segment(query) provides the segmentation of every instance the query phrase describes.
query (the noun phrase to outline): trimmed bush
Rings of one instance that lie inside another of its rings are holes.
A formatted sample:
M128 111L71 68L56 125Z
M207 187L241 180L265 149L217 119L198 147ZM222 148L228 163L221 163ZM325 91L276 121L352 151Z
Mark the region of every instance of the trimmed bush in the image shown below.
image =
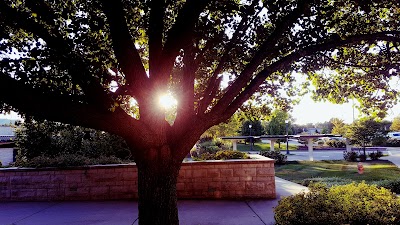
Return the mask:
M196 157L192 158L196 161L207 160L220 160L239 159L248 159L250 158L246 153L234 150L222 150L220 151L219 151L214 154L207 152L204 153L199 156L201 157Z
M16 144L19 148L18 159L22 161L30 160L34 158L43 156L44 157L55 158L61 155L78 155L89 158L97 158L101 156L109 157L114 156L123 159L132 159L130 151L127 145L123 139L119 137L102 131L64 124L46 121L35 121L30 119L24 122L22 129L18 130L16 134Z
M391 138L386 141L386 146L389 147L400 147L400 141L399 139L395 139Z
M232 159L249 159L249 157L246 153L234 150L221 150L223 151L218 151L215 155L215 159L219 160L219 159L223 160Z
M378 181L374 182L374 184L380 187L382 187L390 190L395 193L400 194L400 178L396 180L386 180Z
M383 154L381 151L376 151L378 152L372 152L367 155L372 159L370 160L377 160L384 155Z
M314 183L322 183L326 185L328 187L336 186L340 185L344 185L349 184L353 182L351 179L347 179L338 177L316 177L314 178L307 178L303 180L301 184L305 186L309 186L313 184Z
M278 150L274 150L274 151L269 150L261 153L261 155L275 160L275 164L281 165L286 164L287 160L287 156L283 154Z
M344 148L346 147L346 143L345 141L337 140L329 140L325 142L328 146L335 148Z
M99 165L97 164L117 164L122 163L122 160L114 156L101 156L97 158L89 158L81 155L75 154L63 154L65 155L54 156L56 157L41 156L35 157L29 160L25 161L16 161L13 165L20 167L36 168L49 167L57 167L62 168L74 166Z
M302 193L284 198L279 201L279 205L275 209L275 220L277 225L312 225L316 224L323 225L350 224L360 224L391 225L400 224L400 199L389 190L372 185L368 185L364 183L355 184L356 183L328 188L320 183L309 187L311 192L306 193Z
M359 157L357 152L351 151L347 152L349 151L344 151L343 154L344 160L351 162L353 162L357 161L358 156Z

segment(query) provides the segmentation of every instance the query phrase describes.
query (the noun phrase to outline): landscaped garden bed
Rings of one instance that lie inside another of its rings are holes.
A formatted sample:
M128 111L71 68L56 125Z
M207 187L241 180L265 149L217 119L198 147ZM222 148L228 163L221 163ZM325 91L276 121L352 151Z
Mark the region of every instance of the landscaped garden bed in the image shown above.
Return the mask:
M368 184L375 184L379 186L387 188L399 194L400 192L400 169L395 165L389 161L385 160L367 161L362 163L364 170L362 174L358 174L358 162L353 162L341 161L317 161L313 162L309 161L299 161L289 162L285 165L276 166L276 176L280 177L287 180L304 185L306 186L312 182L321 182L327 184L328 186L348 184L354 182L360 182L364 181Z
M133 163L131 164L86 166L82 167L52 168L8 168L0 169L0 200L5 201L25 201L29 200L40 201L65 200L100 200L123 199L137 199L137 166ZM250 155L250 159L222 160L199 161L183 162L177 182L177 193L179 198L214 199L270 198L276 198L275 185L274 160L257 155Z

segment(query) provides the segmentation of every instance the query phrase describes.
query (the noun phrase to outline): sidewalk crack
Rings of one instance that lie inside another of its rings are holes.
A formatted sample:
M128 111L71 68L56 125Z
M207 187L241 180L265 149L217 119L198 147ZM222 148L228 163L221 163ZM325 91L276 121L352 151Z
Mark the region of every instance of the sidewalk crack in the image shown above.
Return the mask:
M246 204L253 212L260 220L264 225L268 225L264 222L266 221L263 221L263 220L255 211L250 205L248 202L249 201L245 201Z
M58 203L55 203L38 211L33 213L32 214L27 216L12 223L9 225L17 225L17 223L21 222L21 221L33 216L34 215L35 215L54 206L60 204L60 202L56 202Z

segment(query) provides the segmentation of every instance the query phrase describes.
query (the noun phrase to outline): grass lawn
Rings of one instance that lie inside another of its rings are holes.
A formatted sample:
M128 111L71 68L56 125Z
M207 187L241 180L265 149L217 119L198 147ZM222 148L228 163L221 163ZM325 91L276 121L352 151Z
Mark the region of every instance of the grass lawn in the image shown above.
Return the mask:
M263 151L270 150L270 144L268 143L255 143L255 144L253 147L253 151ZM246 151L244 152L250 151L250 145L248 144L237 143L237 150L242 151ZM289 145L289 150L297 150L297 146L293 145ZM281 147L280 150L286 150L286 143L281 143ZM274 143L276 144L274 146L275 150L278 150L278 144Z
M308 161L290 162L285 165L279 165L275 166L276 176L300 184L307 185L307 181L311 179L324 182L329 185L336 184L344 184L354 182L360 182L364 180L367 183L372 183L383 180L398 180L400 177L400 169L390 162L386 160L380 160L376 161L371 161L363 162L364 170L364 174L358 174L357 166L358 162L336 161L313 161L315 162Z

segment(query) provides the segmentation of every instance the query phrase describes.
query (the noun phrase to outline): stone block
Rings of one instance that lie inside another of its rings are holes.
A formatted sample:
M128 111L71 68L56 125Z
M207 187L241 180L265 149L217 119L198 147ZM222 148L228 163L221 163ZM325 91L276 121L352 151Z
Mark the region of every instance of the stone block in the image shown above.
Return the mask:
M185 184L183 183L177 183L176 187L177 189L177 191L181 191L185 190Z
M256 168L244 168L240 169L234 170L234 176L243 176L241 177L250 176L256 176Z
M203 178L207 177L207 170L205 169L197 169L192 172L193 176L191 177L196 178Z
M216 177L220 177L220 169L208 169L207 172L207 177L213 178Z
M97 195L105 195L109 194L109 187L104 187L98 186L100 187L90 187L90 195L94 196Z
M233 175L233 169L221 169L220 172L220 176L223 177L232 177Z
M256 175L257 176L274 176L274 169L272 168L268 168L262 167L264 168L257 168Z
M76 174L67 174L65 178L65 182L68 183L78 183L82 182L82 176L81 176L78 174L74 175Z

